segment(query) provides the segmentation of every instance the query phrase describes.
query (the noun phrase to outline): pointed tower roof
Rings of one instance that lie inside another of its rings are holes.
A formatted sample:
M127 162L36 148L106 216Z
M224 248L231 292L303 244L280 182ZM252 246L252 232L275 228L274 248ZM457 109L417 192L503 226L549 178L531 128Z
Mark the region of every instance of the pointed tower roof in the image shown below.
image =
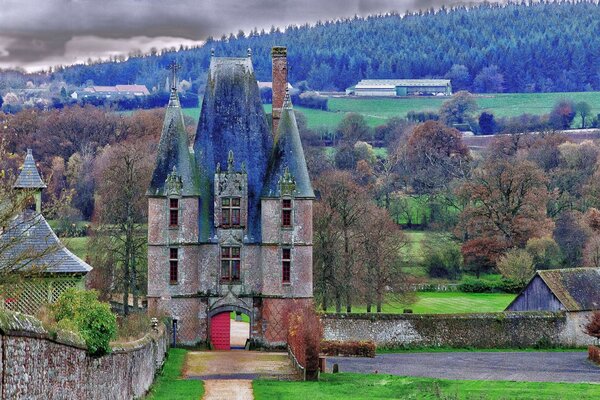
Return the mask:
M277 197L281 196L282 192L287 192L295 197L313 198L315 197L308 172L297 123L288 92L286 95L276 136L274 149L269 163L269 167L263 190L263 197Z
M260 213L260 199L269 157L272 151L273 139L262 104L256 77L253 70L251 54L246 57L212 57L199 121L194 146L198 165L202 180L202 196L212 197L214 193L214 176L217 164L226 165L230 149L235 156L235 169L240 170L242 163L247 167L248 190L248 242L255 242L261 240ZM214 237L214 202L203 202L200 225L200 241Z
M157 159L151 182L147 192L147 196L167 196L173 188L179 194L185 196L194 196L199 195L199 183L194 165L194 154L190 148L187 134L184 123L183 115L176 89L172 88L169 102L166 112L161 137L159 142ZM167 185L167 178L174 180L174 173L181 180L181 185Z
M42 189L47 187L43 181L40 175L34 160L31 149L27 149L27 154L23 166L16 182L14 186L15 188L34 189Z

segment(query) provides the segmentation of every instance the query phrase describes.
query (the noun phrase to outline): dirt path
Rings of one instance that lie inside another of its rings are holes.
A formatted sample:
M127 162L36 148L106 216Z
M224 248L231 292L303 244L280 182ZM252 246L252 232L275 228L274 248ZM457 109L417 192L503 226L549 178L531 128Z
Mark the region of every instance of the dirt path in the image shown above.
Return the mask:
M206 380L204 383L205 393L202 400L254 400L252 385L252 380L231 380Z
M222 380L243 379L243 380L260 378L286 380L296 380L298 377L286 353L278 353L247 351L241 351L221 351L189 352L187 355L184 370L184 377L190 379L212 380L210 379Z

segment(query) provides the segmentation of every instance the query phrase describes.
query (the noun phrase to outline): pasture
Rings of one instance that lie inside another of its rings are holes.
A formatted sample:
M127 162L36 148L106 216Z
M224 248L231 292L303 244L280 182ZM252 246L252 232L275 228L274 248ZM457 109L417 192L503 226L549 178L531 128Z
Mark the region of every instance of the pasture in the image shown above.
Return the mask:
M391 295L383 305L382 310L383 313L397 314L403 313L404 309L411 309L413 313L422 314L452 314L471 313L502 312L516 296L515 294L495 293L473 293L451 292L417 292L414 303L410 304ZM366 306L353 306L352 313L366 313ZM333 308L327 311L333 312Z
M294 107L306 116L309 127L314 129L321 128L334 129L347 113L353 112L363 114L369 126L373 127L384 124L391 117L405 117L409 111L420 111L431 110L436 111L447 98L433 97L377 98L359 97L330 97L329 102L329 111L325 111L299 107ZM478 106L477 115L484 111L493 113L497 117L514 117L525 113L539 115L549 113L557 102L564 99L576 102L587 102L592 108L591 116L600 113L600 92L565 92L563 93L519 93L479 94L475 95ZM197 121L200 113L200 108L185 108L183 113ZM267 113L271 113L271 105L267 103L264 107ZM580 119L576 117L573 126L578 127L580 123Z

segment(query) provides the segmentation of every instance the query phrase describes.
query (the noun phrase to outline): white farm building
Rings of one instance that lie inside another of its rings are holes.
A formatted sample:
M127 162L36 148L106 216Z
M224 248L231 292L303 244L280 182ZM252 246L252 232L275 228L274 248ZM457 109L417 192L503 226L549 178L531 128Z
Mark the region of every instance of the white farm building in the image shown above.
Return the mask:
M401 97L404 96L448 96L452 95L451 81L446 79L365 79L360 81L357 85L346 90L347 95L366 96Z

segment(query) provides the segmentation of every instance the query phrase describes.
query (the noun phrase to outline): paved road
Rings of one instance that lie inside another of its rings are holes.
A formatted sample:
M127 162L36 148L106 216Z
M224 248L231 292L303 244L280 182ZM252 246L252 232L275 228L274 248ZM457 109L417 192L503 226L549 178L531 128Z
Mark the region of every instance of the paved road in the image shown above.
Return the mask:
M334 362L339 364L340 372L379 373L408 376L414 376L453 379L530 381L549 382L591 382L600 383L600 368L587 360L587 353L581 352L452 352L448 353L406 353L378 355L374 358L357 358L327 357L327 367L330 372Z

